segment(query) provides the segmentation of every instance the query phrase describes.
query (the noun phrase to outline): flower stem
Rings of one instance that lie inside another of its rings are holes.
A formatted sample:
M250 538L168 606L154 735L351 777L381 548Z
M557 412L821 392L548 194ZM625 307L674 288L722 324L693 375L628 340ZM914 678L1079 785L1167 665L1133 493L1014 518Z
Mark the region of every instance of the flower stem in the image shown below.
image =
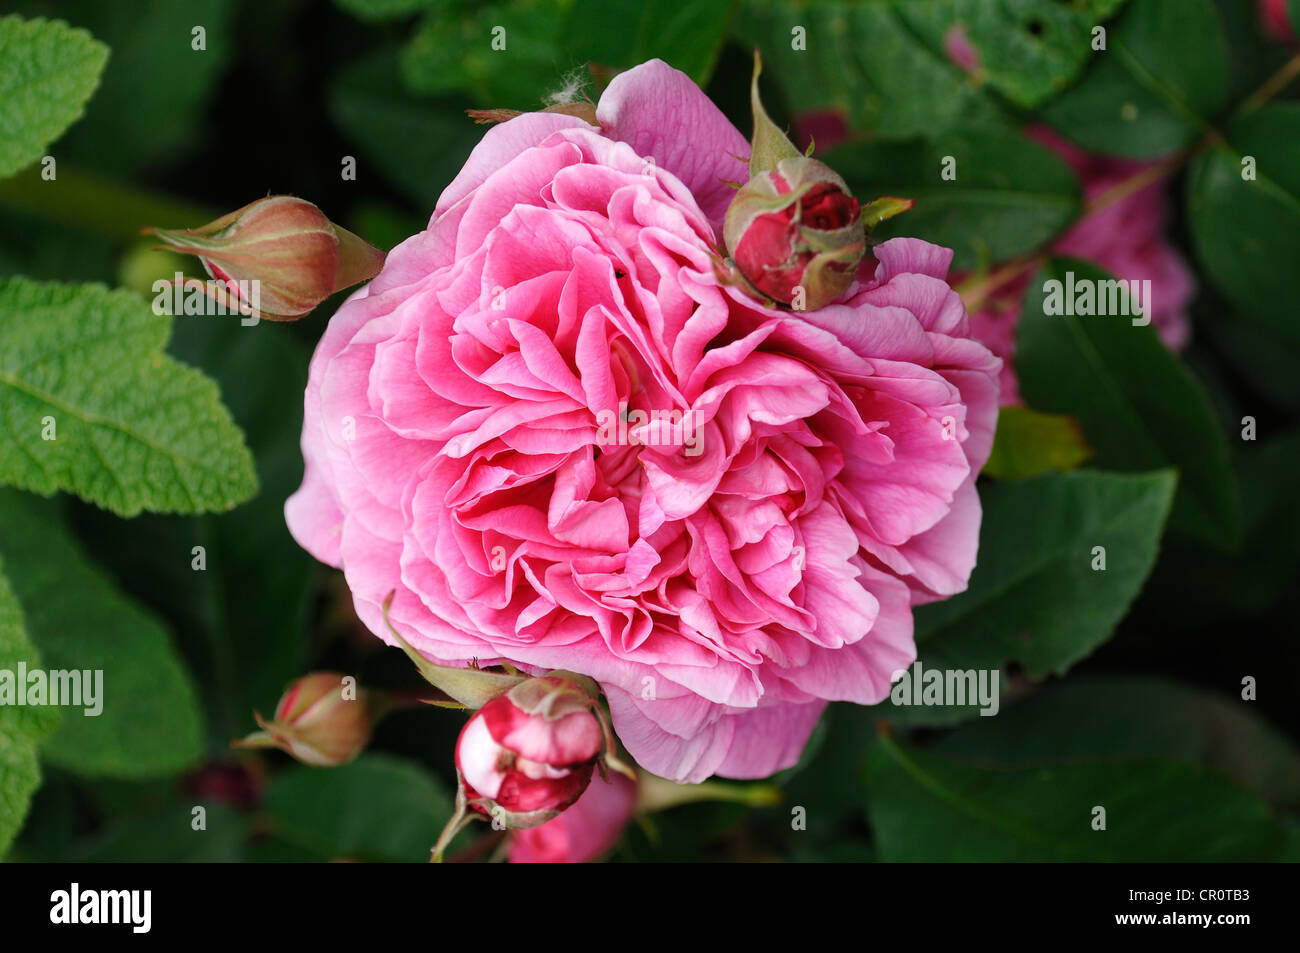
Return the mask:
M1300 75L1300 52L1286 63L1258 89L1241 104L1240 113L1247 113L1259 108L1276 95Z
M213 213L205 207L99 177L62 164L57 167L57 178L47 181L42 179L40 166L34 166L25 172L0 182L0 206L34 215L46 220L67 224L112 240L129 241L137 238L143 226L161 222L182 225L210 219Z

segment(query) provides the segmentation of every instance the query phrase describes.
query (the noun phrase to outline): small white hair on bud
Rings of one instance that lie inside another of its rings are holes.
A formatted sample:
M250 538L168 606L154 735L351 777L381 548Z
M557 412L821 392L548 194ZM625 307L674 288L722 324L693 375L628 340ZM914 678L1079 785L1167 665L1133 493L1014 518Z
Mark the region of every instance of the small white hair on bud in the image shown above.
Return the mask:
M567 105L585 100L584 92L589 84L589 77L584 67L578 67L564 74L560 88L546 95L543 99L547 106Z

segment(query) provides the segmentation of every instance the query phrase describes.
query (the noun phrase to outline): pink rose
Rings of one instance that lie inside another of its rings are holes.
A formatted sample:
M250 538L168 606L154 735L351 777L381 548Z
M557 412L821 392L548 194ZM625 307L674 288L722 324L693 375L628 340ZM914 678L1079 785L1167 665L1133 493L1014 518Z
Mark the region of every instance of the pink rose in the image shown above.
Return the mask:
M511 662L532 673L563 668L599 681L623 745L649 771L679 781L768 775L794 762L828 700L875 704L888 694L891 675L914 660L911 605L962 591L975 561L980 515L974 480L989 451L996 417L998 360L972 338L962 302L944 280L951 252L910 238L884 242L843 303L800 314L763 306L715 271L730 181L746 181L747 141L686 76L655 60L615 77L597 105L598 126L558 113L527 113L490 129L439 202L428 228L392 250L380 274L334 315L313 357L305 404L303 485L285 506L294 537L318 558L343 569L363 622L389 640L381 608L391 592L390 622L417 651L442 664Z
M1169 212L1163 180L1158 179L1081 218L1051 246L1053 253L1091 261L1123 280L1151 280L1152 325L1166 345L1177 351L1187 343L1190 325L1186 309L1196 289L1192 273L1180 254L1166 240L1164 234ZM1021 403L1013 363L1016 330L1031 275L1027 275L1005 286L970 317L974 334L1003 360L1001 400L1004 405ZM1093 200L1153 165L1148 162L1118 159L1085 153L1046 128L1036 127L1026 132L1065 158L1082 181L1085 200Z
M632 815L636 799L636 785L624 775L610 773L608 780L594 779L579 799L561 815L540 826L512 833L509 860L513 863L581 863L598 858L614 846Z

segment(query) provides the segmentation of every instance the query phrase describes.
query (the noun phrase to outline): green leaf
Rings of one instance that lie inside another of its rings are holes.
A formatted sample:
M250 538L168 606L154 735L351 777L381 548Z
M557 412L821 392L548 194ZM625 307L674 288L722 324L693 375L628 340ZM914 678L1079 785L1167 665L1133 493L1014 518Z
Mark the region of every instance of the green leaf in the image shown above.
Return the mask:
M1229 55L1230 78L1225 102L1241 102L1257 89L1284 64L1290 53L1285 44L1279 43L1261 29L1261 13L1259 4L1237 0L1214 0Z
M1237 552L1211 550L1189 537L1168 539L1157 578L1152 581L1147 590L1154 619L1147 625L1160 627L1162 633L1177 632L1181 627L1247 629L1258 642L1270 641L1269 630L1287 631L1291 620L1287 607L1300 575L1300 498L1295 491L1295 474L1300 472L1300 429L1267 438L1270 425L1261 417L1259 442L1244 441L1235 461L1241 485L1250 491L1243 494L1243 543ZM1259 617L1274 616L1272 624Z
M7 705L0 706L0 859L4 856L26 817L32 796L39 786L41 778L37 754L39 743L59 724L58 708ZM28 638L20 605L3 573L4 565L0 560L0 670L16 675L19 663L25 663L29 671L39 669L42 661Z
M171 318L154 314L148 303L133 294L93 285L68 285L13 279L0 281L0 426L15 449L0 459L0 482L47 494L64 489L126 517L144 510L189 513L228 509L252 496L257 486L251 458L211 379L160 354L171 328Z
M908 22L905 5L892 2L853 3L843 2L796 3L791 0L746 0L736 19L736 31L742 43L760 46L767 75L780 86L788 103L797 106L797 112L836 110L845 116L851 128L887 138L905 138L932 134L958 124L997 122L1001 111L976 81L950 62L941 47L920 43L914 26ZM795 29L803 29L807 49L794 49Z
M191 803L171 804L147 812L113 817L103 831L71 851L66 861L76 863L234 863L244 860L244 846L249 826L247 818L231 808L219 803L204 803L196 795ZM193 808L204 807L204 829L195 830Z
M983 487L979 560L965 593L915 610L917 650L925 668L966 669L998 668L1012 659L1021 661L1031 678L1064 671L1104 642L1124 615L1151 570L1175 486L1175 476L1167 471L1138 476L1081 471ZM1098 546L1105 548L1105 570L1093 570Z
M771 780L783 789L782 807L758 817L780 828L783 834L790 830L790 807L798 805L811 806L806 819L808 829L795 839L802 840L805 834L814 842L820 844L840 839L849 817L860 810L860 790L856 784L845 783L845 778L859 778L870 750L877 743L876 728L881 713L875 708L834 701L827 707L818 723L817 732L801 757L799 771L778 774ZM818 746L808 754L814 740Z
M189 318L178 325L169 351L184 362L200 365L220 383L255 455L261 492L250 502L224 514L186 518L144 515L128 522L88 508L77 514L77 524L94 556L112 567L123 587L170 619L200 677L211 740L221 745L251 729L251 710L270 711L284 686L302 672L308 604L319 566L290 536L283 517L283 502L300 484L304 468L299 443L308 354L297 342L289 325L267 323L250 332L219 317ZM195 546L203 546L204 570L192 569Z
M82 115L85 104L96 87L108 57L108 48L83 30L75 29L60 21L26 20L13 15L0 18L0 177L10 176L42 156L49 145Z
M980 58L979 79L1022 108L1036 107L1066 87L1095 53L1092 49L1092 29L1116 12L1126 0L1082 0L1066 4L1056 0L1003 0L994 4L986 0L951 0L943 3L893 0L900 17L931 50L943 50L945 38L958 23Z
M1300 366L1300 340L1291 333L1238 311L1216 294L1202 293L1193 306L1193 327L1214 355L1225 362L1249 384L1250 388L1271 403L1294 414L1300 414L1300 388L1296 388L1295 369Z
M1142 0L1131 4L1109 32L1106 51L1094 54L1094 63L1079 82L1047 105L1040 115L1060 133L1089 151L1138 158L1156 157L1187 147L1206 130L1207 122L1225 103L1229 76L1227 44L1213 0Z
M921 238L954 249L953 269L964 270L1003 260L1042 246L1070 223L1079 210L1079 186L1073 173L1061 157L1009 127L971 127L944 131L930 139L899 143L849 144L820 157L846 179L857 196L864 201L882 194L916 199L915 208L873 229L873 237L882 239L903 235ZM956 178L943 178L944 168L952 168Z
M346 858L385 861L427 861L431 849L452 811L452 797L435 777L417 764L387 754L367 753L350 763L332 769L296 766L276 776L267 789L264 808L276 838L310 849L325 859Z
M194 689L163 628L155 618L119 593L96 566L86 560L62 525L52 504L26 498L12 490L0 490L0 549L13 589L23 608L33 640L48 668L102 671L102 712L94 716L70 709L42 750L50 762L82 775L139 778L170 773L191 765L200 755L200 724Z
M1051 759L1126 756L1158 756L1188 762L1236 781L1271 802L1286 806L1300 805L1300 755L1285 735L1256 714L1255 704L1157 678L1107 677L1066 680L1004 706L997 717L979 719L939 740L936 751L1010 766Z
M363 160L358 175L367 176L367 164L372 162L378 174L419 202L424 211L431 211L441 193L458 172L484 131L459 110L411 96L402 85L394 52L380 52L364 58L343 71L329 89L329 114L337 126L355 143Z
M515 0L507 4L492 3L469 10L448 3L427 15L402 54L402 71L410 90L425 94L470 93L478 105L490 108L512 108L526 111L540 109L547 94L562 88L567 75L583 66L583 61L567 47L571 38L566 32L575 0Z
M1066 472L1077 468L1093 454L1076 422L1072 417L1042 413L1024 406L1008 406L999 411L994 447L982 472L999 480L1022 479L1051 471Z
M881 861L986 861L1183 862L1268 860L1278 855L1282 831L1265 804L1244 789L1192 766L1155 758L1123 758L1057 761L1030 766L1001 767L952 758L904 746L886 736L874 750L867 767L868 813ZM1105 809L1105 830L1093 830L1094 808Z
M435 0L335 0L335 4L341 9L364 21L377 21L402 18L421 11L434 5Z
M1300 342L1300 321L1294 301L1294 276L1300 265L1300 124L1300 104L1291 102L1271 104L1232 120L1224 130L1224 139L1195 160L1188 181L1188 214L1194 246L1207 275L1234 304L1295 343ZM1245 156L1253 159L1254 177L1246 180Z
M626 69L654 58L660 58L687 74L701 86L707 82L722 46L737 0L576 0L562 37L573 57L617 70Z
M1101 310L1102 283L1111 277L1089 263L1059 258L1048 263L1031 282L1018 328L1016 368L1024 401L1037 410L1074 416L1096 452L1096 467L1136 472L1174 466L1181 470L1180 489L1170 525L1217 545L1235 545L1240 535L1239 505L1225 441L1202 389L1149 326L1134 325L1127 315L1071 316L1045 313L1045 305L1064 307L1071 296L1068 276L1073 272L1076 286L1095 288L1096 310ZM1061 301L1053 302L1045 283L1059 280ZM1108 300L1105 310L1125 310Z

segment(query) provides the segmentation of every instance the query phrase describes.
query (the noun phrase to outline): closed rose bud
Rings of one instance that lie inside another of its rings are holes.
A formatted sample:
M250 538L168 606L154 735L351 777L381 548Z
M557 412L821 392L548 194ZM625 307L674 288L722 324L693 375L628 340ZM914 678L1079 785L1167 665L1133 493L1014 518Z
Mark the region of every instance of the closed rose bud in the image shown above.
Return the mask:
M590 782L596 760L602 753L605 731L593 710L594 699L574 681L554 675L528 679L483 705L467 722L457 742L456 759L468 805L479 813L500 818L508 829L532 828L553 818L579 798Z
M853 282L865 251L865 236L858 201L850 195L845 181L823 163L810 158L796 157L780 160L774 169L757 173L735 196L724 219L724 236L728 250L739 271L755 289L772 300L804 311L819 308L840 298Z
M254 716L262 730L234 743L238 747L257 748L278 747L305 764L320 766L336 766L352 760L363 750L369 741L374 724L383 707L383 700L357 687L353 678L336 673L322 672L306 675L290 684L277 705L273 718L268 721L255 711Z
M767 114L758 95L761 60L756 49L751 89L751 106L754 117L748 182L739 188L724 217L724 241L734 266L753 291L773 301L800 310L812 310L831 303L843 295L854 281L867 244L859 203L849 192L846 182L825 164L801 154Z
M242 312L273 320L293 320L307 314L333 293L375 276L384 262L385 254L329 220L314 204L291 196L271 196L252 203L199 228L183 230L152 228L144 230L162 239L171 250L197 256L217 286L214 296L238 306Z

